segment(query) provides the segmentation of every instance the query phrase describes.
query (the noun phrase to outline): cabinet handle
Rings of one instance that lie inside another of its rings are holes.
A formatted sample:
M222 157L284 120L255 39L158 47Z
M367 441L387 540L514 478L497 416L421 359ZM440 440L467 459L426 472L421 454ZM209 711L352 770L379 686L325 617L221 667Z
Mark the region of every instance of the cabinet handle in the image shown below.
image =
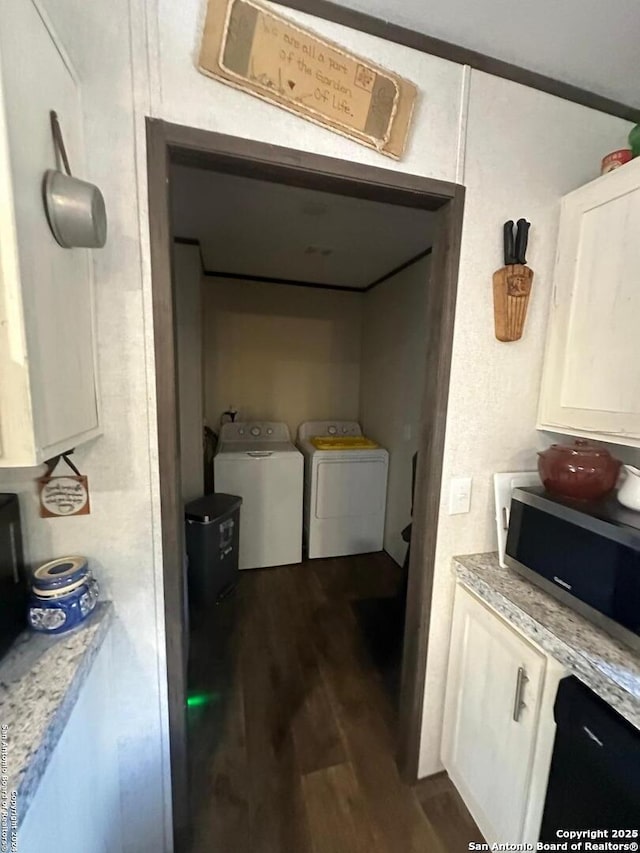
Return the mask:
M524 686L529 680L526 674L525 668L521 666L518 668L516 686L513 710L513 720L518 723L519 721L521 710L526 706L523 697Z

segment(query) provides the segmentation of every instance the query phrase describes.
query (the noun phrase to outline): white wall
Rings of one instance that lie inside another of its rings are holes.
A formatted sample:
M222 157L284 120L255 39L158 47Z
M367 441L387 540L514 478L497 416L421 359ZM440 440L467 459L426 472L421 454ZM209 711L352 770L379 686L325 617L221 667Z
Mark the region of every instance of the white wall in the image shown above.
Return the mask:
M340 419L357 421L359 414L362 294L271 284L206 278L205 283L204 349L206 414L208 425L217 430L221 414L232 405L239 411L238 420L273 420L286 422L294 439L300 423L306 420Z
M273 4L276 9L291 19L307 25L317 32L415 81L421 90L414 114L411 136L402 161L392 160L330 131L309 123L246 94L238 92L199 73L193 63L199 47L199 28L203 5L200 0L148 0L151 42L152 98L153 114L173 122L189 125L385 168L451 180L455 179L458 154L458 137L464 71L462 67L338 25Z
M192 59L198 43L199 0L115 0L108 4L69 0L42 0L79 72L83 90L89 178L103 186L110 218L110 234L106 249L94 253L97 299L97 330L105 435L76 453L78 464L89 476L92 493L91 516L42 521L37 518L32 473L21 481L30 559L39 560L70 552L90 554L106 595L115 601L119 625L115 644L118 746L123 784L122 816L126 850L156 853L170 848L165 652L150 267L144 124L144 115L405 172L462 182L465 159L468 186L444 479L461 472L475 475L471 514L440 520L421 768L424 774L438 769L441 704L451 608L450 555L494 547L489 475L495 470L529 465L536 436L533 427L559 195L595 175L600 155L623 145L629 124L476 72L471 75L468 141L465 136L467 76L463 67L285 9L290 17L417 82L421 91L406 154L399 163L197 73ZM537 274L526 338L519 344L496 344L491 333L490 275L499 264L500 223L522 213L533 221L531 263Z
M176 347L179 399L180 456L182 495L183 501L187 502L203 495L204 482L203 459L203 407L202 296L202 276L200 254L197 246L173 243L173 279L175 287L175 301Z
M402 566L408 546L402 541L401 531L411 520L412 457L418 448L418 437L426 369L427 313L427 292L431 258L428 256L364 294L361 387L361 419L364 432L388 449L390 454L384 544L385 550Z

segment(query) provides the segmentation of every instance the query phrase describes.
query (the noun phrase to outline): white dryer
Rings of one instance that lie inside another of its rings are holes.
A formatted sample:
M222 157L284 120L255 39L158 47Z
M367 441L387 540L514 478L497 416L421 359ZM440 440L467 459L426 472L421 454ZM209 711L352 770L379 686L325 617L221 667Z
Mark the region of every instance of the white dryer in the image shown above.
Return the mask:
M243 500L240 517L239 569L250 569L299 563L302 557L303 457L291 441L287 424L275 422L243 423L225 423L221 429L218 450L214 459L215 489L219 492L240 496Z
M350 421L317 421L304 423L299 426L297 443L305 459L304 528L306 546L309 558L332 557L378 551L383 549L388 469L388 451L363 436L359 423Z

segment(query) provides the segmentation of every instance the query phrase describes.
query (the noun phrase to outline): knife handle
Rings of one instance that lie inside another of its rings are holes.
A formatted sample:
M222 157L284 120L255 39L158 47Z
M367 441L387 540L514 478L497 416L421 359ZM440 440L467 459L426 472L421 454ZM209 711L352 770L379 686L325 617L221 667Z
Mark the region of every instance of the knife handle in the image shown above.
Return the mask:
M514 255L514 236L513 231L514 221L510 220L505 222L503 228L504 264L506 266L516 263L516 259Z
M517 223L517 230L515 242L515 263L526 265L526 254L530 224L524 219L519 219Z

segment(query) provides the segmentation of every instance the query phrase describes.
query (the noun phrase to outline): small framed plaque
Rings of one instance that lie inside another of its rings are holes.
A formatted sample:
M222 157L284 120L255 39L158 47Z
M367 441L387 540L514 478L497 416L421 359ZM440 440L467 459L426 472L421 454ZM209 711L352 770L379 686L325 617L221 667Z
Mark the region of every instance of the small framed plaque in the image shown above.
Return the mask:
M38 480L38 484L40 504L40 516L44 518L61 517L76 515L86 515L90 513L90 504L88 478L80 473L76 467L69 459L67 453L48 461L48 473ZM74 474L52 476L60 461L64 461L72 470Z

